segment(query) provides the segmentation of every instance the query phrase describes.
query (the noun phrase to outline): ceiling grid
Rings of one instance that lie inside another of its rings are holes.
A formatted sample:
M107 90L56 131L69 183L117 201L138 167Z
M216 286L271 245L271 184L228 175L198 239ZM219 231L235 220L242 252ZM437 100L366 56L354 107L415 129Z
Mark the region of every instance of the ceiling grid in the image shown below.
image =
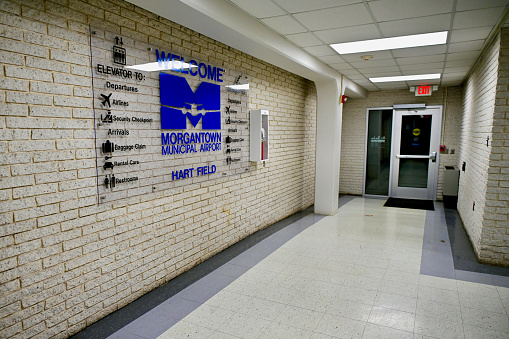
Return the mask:
M258 0L229 0L229 1L279 34L369 91L392 89L402 89L424 83L443 86L453 86L461 84L495 30L501 26L501 22L509 7L509 0L429 0L425 2L415 0ZM341 55L331 48L330 44L436 32L448 31L447 43L443 45L407 48L385 51L367 52L355 54ZM388 83L371 83L369 77L377 77L424 74L425 73L442 73L441 78L436 80L416 81L404 81ZM364 55L373 55L372 59L365 61L360 58Z

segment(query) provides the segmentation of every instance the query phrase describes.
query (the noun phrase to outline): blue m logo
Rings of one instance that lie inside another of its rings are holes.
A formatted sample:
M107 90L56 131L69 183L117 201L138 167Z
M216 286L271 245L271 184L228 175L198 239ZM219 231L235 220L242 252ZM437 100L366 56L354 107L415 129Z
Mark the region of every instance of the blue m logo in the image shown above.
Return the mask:
M220 108L221 102L220 98L221 90L221 86L212 83L202 82L194 93L185 78L165 73L160 73L160 90L161 112L161 129L187 129L187 118L195 128L200 120L202 120L202 129L213 130L221 129L221 115ZM199 114L191 114L194 105Z

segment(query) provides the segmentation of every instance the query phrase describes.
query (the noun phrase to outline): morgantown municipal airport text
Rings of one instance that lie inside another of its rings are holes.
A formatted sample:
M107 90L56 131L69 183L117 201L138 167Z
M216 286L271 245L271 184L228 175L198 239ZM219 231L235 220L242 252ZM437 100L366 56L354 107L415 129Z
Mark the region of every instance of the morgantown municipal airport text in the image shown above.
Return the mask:
M198 153L197 144L200 144L199 152L205 152L221 150L221 132L198 132L194 133L161 133L162 145L162 155L193 153Z

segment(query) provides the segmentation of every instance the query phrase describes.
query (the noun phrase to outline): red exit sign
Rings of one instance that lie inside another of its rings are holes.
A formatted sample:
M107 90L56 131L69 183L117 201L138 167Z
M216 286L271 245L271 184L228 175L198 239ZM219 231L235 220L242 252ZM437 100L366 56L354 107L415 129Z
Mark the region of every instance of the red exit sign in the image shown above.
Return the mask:
M417 86L415 92L415 96L431 96L432 92L432 86Z

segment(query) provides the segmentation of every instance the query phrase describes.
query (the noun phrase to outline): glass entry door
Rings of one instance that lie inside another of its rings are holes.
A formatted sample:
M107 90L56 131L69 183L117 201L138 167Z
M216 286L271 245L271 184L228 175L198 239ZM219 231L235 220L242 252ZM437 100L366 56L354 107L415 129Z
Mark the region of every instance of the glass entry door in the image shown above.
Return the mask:
M438 164L441 118L441 107L429 107L425 109L395 110L394 120L392 152L393 156L391 168L391 184L390 197L401 198L435 200L438 175Z

